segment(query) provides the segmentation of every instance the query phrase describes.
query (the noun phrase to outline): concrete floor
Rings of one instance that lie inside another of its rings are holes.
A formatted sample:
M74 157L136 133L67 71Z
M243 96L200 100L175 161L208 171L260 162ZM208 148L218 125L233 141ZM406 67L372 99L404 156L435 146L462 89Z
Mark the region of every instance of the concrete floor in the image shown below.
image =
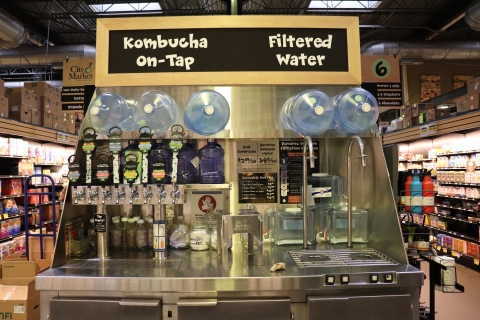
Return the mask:
M435 291L435 296L436 320L469 320L480 319L480 273L464 266L457 264L457 282L465 287L465 293L444 293L439 291ZM427 276L421 291L421 295L420 302L429 307L429 287L428 266L427 262L421 262L421 268Z

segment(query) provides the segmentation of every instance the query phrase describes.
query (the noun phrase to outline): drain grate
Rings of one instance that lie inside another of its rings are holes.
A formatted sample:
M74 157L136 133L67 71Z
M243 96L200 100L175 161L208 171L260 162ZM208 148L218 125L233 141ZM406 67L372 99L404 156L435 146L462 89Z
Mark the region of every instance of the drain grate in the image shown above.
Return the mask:
M362 266L385 265L395 265L399 264L374 249L363 249L361 250L326 250L298 251L288 251L292 258L300 268L317 267L351 266Z
M180 266L183 260L170 260L166 261L144 260L133 260L121 259L109 260L89 259L84 260L73 260L60 268L71 268L94 269L102 268L105 269L178 269Z

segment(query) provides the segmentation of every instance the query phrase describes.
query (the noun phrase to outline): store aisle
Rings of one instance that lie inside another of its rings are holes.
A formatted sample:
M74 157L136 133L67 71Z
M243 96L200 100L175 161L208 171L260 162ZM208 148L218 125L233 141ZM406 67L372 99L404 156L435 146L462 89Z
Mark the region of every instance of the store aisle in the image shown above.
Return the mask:
M457 264L457 282L465 287L465 293L443 293L439 291L435 291L436 315L436 320L468 320L479 319L480 315L480 303L479 299L480 295L480 273L461 265ZM422 262L421 267L427 276L423 287L422 288L420 302L429 305L429 287L428 264L427 262Z

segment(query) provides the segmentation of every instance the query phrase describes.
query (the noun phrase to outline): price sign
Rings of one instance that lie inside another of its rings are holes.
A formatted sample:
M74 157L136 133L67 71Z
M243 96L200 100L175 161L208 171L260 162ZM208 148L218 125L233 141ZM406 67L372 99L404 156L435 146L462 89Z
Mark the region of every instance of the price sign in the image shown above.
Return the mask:
M9 216L8 214L3 214L3 219L7 219Z
M451 255L454 257L458 257L459 256L457 252L453 251L452 251Z
M478 266L479 264L480 266L480 260L478 259L474 259L474 264Z
M437 249L439 251L442 249L441 246L437 246L436 250Z
M447 248L443 248L443 253L447 253L448 249L447 251Z

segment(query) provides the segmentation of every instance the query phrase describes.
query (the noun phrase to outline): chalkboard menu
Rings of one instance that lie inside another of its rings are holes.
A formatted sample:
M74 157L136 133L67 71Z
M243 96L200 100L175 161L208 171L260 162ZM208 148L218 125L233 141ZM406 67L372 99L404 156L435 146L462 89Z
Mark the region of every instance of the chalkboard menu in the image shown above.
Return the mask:
M277 173L238 173L239 189L239 203L277 203Z

